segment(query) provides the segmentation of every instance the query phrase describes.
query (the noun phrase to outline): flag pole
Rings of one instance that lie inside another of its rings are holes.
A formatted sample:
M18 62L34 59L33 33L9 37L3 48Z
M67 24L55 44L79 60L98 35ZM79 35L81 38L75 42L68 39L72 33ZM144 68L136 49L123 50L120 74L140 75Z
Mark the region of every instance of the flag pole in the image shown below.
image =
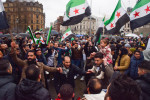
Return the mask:
M103 31L103 35L104 37L105 30L105 26L104 24ZM105 18L106 14L104 17L104 21L105 23Z
M91 19L92 15L90 15L90 37L91 35ZM92 0L91 0L90 6L91 8L91 12L92 10Z

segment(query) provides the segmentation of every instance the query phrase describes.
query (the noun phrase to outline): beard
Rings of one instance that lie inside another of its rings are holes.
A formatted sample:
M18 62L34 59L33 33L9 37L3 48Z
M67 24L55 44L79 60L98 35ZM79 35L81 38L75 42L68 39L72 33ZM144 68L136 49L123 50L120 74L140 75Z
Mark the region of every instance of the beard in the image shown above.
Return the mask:
M28 65L35 64L36 64L36 59L28 59L27 63L28 61Z

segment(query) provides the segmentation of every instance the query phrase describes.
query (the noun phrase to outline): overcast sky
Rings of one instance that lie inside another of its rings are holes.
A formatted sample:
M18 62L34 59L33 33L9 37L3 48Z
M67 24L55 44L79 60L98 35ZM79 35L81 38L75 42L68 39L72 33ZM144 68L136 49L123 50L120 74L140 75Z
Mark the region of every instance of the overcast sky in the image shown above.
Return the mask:
M59 16L65 15L64 14L64 13L66 5L69 1L70 0L35 0L38 1L43 4L45 15L46 13L46 27L49 27L50 26L50 22L54 22L57 18ZM92 15L99 17L103 17L105 15L108 17L110 17L115 8L118 1L118 0L87 0L90 6L91 2L92 1ZM126 9L128 7L134 7L135 4L137 0L122 0L122 6ZM3 0L1 1L5 1L7 0Z

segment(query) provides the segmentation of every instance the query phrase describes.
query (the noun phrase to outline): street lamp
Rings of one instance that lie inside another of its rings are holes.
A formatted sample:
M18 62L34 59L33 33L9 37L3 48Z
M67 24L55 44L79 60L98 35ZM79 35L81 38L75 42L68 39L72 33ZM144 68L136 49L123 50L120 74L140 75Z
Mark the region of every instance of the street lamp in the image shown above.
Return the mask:
M16 20L17 26L17 35L18 33L18 28L19 18L17 16Z

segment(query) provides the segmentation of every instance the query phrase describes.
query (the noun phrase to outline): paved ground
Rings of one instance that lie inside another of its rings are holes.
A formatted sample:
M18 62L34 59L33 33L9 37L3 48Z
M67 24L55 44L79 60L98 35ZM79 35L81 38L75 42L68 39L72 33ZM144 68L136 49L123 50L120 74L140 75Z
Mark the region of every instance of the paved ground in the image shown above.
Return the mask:
M83 97L84 92L86 88L85 83L85 81L81 81L80 78L77 78L75 81L75 87L76 85L75 90L75 100L79 97ZM49 89L52 99L58 98L57 97L57 96L54 86L54 81L50 81L49 84Z

